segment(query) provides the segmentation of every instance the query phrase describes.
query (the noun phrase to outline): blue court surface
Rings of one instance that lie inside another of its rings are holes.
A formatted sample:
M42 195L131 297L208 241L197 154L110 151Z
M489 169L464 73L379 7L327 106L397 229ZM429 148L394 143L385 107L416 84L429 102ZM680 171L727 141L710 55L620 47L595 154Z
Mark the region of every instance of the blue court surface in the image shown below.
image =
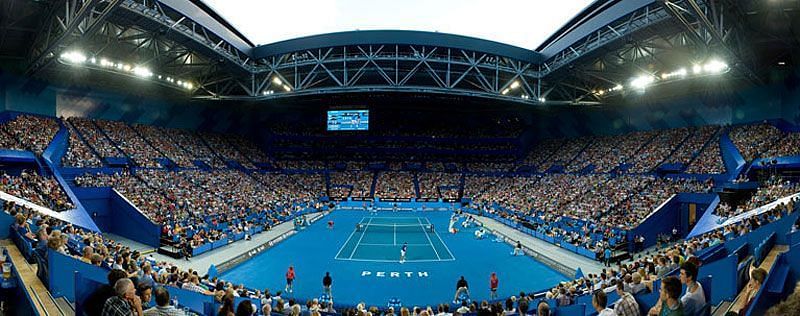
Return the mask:
M512 248L509 244L495 242L492 237L476 241L473 228L461 231L457 234L448 233L447 228L451 212L381 212L374 214L362 211L335 211L314 224L259 255L222 274L221 279L259 289L270 289L271 294L284 289L286 269L291 265L295 267L296 273L293 295L283 293L282 298L294 297L302 300L317 297L322 293L322 277L329 271L333 279L333 298L336 305L354 305L362 301L370 305L385 306L390 298L399 298L404 305L431 305L453 301L456 280L463 275L469 283L471 298L475 300L489 299L489 275L496 271L500 280L498 295L502 299L523 291L536 291L549 288L568 278L527 256L511 256ZM409 245L405 263L399 263L402 243ZM327 229L328 220L335 221L334 229Z

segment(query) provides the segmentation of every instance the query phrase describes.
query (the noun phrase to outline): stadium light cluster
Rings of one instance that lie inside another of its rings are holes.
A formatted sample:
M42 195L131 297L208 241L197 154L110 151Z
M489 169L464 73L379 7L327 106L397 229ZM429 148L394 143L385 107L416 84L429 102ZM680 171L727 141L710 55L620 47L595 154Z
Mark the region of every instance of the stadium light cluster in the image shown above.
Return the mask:
M283 90L287 92L291 92L292 88L287 84L283 82L283 81L280 77L276 76L272 78L272 83L277 87L283 88ZM265 90L265 91L261 93L264 95L272 94L275 92L272 90Z
M730 69L727 63L713 57L706 62L693 64L690 69L685 67L680 68L671 72L664 72L657 76L650 74L643 74L630 79L627 88L637 91L643 91L648 87L660 82L666 82L691 78L695 78L707 75L716 75L724 73ZM618 84L610 89L601 89L592 91L592 93L598 96L607 95L624 89L624 85Z
M62 53L59 59L63 62L71 65L89 67L89 68L96 67L96 68L128 75L133 75L141 78L158 80L164 83L183 88L187 90L192 90L196 87L191 81L174 78L170 76L160 75L156 75L148 67L141 65L135 65L128 63L110 60L104 57L88 57L81 51L73 50Z
M515 90L520 87L520 83L517 79L510 84L510 86L501 91L501 94L504 95L508 94L510 91Z

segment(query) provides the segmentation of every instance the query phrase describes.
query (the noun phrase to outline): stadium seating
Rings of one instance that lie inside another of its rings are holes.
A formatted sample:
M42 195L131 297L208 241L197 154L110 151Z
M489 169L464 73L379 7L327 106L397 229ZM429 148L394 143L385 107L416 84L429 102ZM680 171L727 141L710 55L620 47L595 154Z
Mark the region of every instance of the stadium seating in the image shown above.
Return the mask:
M469 211L495 218L499 222L586 258L596 259L601 250L627 243L628 233L673 195L685 192L709 192L710 183L684 178L663 178L652 173L661 163L678 162L687 167L686 172L712 173L724 171L718 141L721 127L688 128L610 136L569 139L564 143L544 141L517 163L497 162L436 161L421 163L391 161L351 161L345 157L332 161L307 158L287 160L271 158L250 141L238 137L108 121L69 118L62 123L69 136L61 165L88 171L73 180L78 188L113 187L153 222L161 226L165 242L176 245L191 244L191 254L197 256L256 235L320 205L323 198L436 199L470 201ZM775 232L756 241L749 241L751 229L781 219L779 213L795 209L792 203L729 227L724 227L621 265L624 270L609 270L617 281L642 270L649 288L658 289L658 278L676 273L671 257L695 255L704 264L734 259L739 264L737 286L747 283L747 265L761 263L779 239ZM107 259L114 256L133 257L137 255L107 238L17 206L7 204L6 213L22 214L28 226L19 225L11 232L25 256L34 260L49 247L74 265L93 260L85 249L101 255L102 272L116 265ZM16 176L4 174L1 190L54 210L68 210L74 207L65 191L52 177L27 170ZM58 119L20 116L6 126L48 125L41 131L27 127L34 135L28 143L39 145L21 146L20 134L1 130L0 144L7 149L28 150L40 156L60 126ZM732 217L798 191L796 184L774 179L759 187L752 197L740 204L721 204L716 212L718 216ZM575 288L573 305L553 306L557 314L588 313L592 298L588 295L601 280L598 274L571 281L566 286ZM176 288L170 291L196 311L217 308L212 298ZM777 264L764 290L776 294L784 290L789 268L784 264ZM68 235L62 244L47 245L37 241L42 227ZM124 170L99 168L108 165L107 158L129 157L132 168ZM539 172L558 166L571 173L518 173L517 167L534 164ZM743 127L733 135L773 134L769 127ZM643 308L652 306L656 291L635 295ZM138 257L136 265L150 264L169 271L170 265ZM701 278L706 291L716 291L717 282ZM258 169L268 164L276 168L268 172ZM60 273L59 269L47 268L42 273ZM76 295L80 292L76 283L70 291ZM553 300L553 290L541 295ZM88 283L104 281L88 276ZM242 289L238 289L255 296L255 290ZM463 143L449 150L464 150ZM164 281L174 285L184 280ZM212 280L203 280L210 287Z

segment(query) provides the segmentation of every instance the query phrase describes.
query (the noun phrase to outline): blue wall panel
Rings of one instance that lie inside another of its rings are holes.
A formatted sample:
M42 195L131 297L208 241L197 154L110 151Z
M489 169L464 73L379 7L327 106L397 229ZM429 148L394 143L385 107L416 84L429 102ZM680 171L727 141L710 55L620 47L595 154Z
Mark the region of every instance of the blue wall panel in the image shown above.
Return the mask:
M49 271L49 289L54 298L63 296L74 303L75 299L75 272L79 272L84 277L102 283L107 283L107 278L108 270L104 268L88 264L49 249L47 256Z
M110 223L112 232L121 236L155 247L160 246L160 227L152 222L119 194L113 190L110 195L110 205L112 214Z

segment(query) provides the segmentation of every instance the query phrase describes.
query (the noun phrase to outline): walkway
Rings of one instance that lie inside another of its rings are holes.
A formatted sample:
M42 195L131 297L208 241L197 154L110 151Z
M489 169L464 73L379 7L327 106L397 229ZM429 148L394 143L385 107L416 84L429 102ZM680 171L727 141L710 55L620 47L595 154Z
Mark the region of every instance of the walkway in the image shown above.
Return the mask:
M188 261L184 259L177 259L164 255L156 253L152 253L153 258L157 261L164 261L174 264L183 270L191 269L197 271L202 275L206 273L212 264L216 266L233 259L254 249L268 242L273 239L286 233L294 229L294 223L290 221L279 224L268 231L262 232L253 236L251 240L242 240L231 243L221 248L215 249L192 258ZM111 235L106 235L110 238L123 244L134 250L138 250L142 253L153 249L153 248L119 236ZM308 221L314 221L323 216L323 213L308 214Z
M539 239L507 226L491 218L480 216L475 216L475 218L491 231L496 231L505 236L513 240L519 240L522 245L567 267L574 272L568 277L573 277L576 269L580 267L584 274L602 272L603 267L601 263L574 253L547 242Z

